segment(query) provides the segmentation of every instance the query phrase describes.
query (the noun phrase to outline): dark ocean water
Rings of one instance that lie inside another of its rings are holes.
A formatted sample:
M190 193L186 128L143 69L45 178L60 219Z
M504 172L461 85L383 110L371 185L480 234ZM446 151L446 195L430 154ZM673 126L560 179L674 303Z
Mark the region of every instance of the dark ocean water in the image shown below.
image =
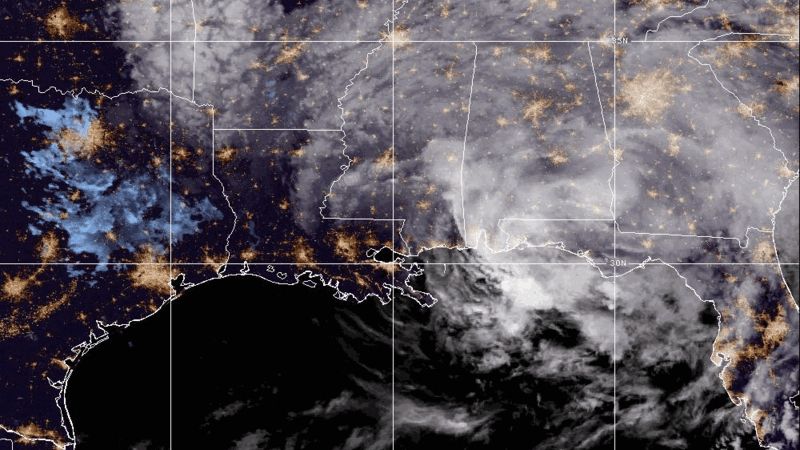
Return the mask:
M387 340L389 321L380 305L346 303L332 299L327 291L299 286L276 285L252 276L237 276L211 281L187 290L181 297L146 320L131 324L126 330L113 330L108 341L97 346L78 362L68 385L67 402L78 436L78 449L143 448L166 448L169 442L170 390L169 337L170 313L172 325L172 448L324 448L359 439L354 430L374 440L390 407L391 342Z
M81 357L68 381L66 399L71 418L76 429L78 448L84 449L103 448L168 448L169 434L169 304L146 320L133 323L127 329L109 328L109 338Z

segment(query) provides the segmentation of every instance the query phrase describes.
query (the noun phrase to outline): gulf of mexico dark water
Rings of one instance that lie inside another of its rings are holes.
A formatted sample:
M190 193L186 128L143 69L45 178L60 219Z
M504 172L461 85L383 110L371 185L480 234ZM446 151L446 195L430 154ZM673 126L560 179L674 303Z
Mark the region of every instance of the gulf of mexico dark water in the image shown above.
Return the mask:
M170 398L172 410L172 448L314 448L325 449L346 447L348 442L358 448L382 443L391 409L390 382L392 352L387 308L372 303L352 304L332 299L328 290L274 284L253 276L232 276L195 285L151 317L122 329L112 329L109 339L90 351L77 364L67 387L67 404L77 433L78 449L143 448L168 448L170 440ZM172 387L170 396L170 313L172 326Z
M144 320L132 323L128 328L110 327L107 339L80 357L67 383L66 404L76 432L77 448L85 449L102 448L140 448L159 449L168 448L169 438L169 305L165 305L159 312Z

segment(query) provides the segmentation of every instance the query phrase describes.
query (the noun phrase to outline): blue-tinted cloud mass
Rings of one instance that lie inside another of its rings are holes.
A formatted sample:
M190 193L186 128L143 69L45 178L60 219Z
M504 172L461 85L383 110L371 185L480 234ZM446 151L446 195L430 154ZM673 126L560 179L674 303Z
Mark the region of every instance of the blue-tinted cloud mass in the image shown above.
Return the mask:
M54 142L45 147L21 152L28 166L25 170L26 175L42 183L41 190L26 190L31 195L20 203L23 207L38 214L39 219L29 227L34 234L39 234L46 223L54 224L68 234L67 246L74 254L91 254L101 263L112 261L111 253L119 249L132 253L148 245L155 254L164 253L169 244L170 224L168 173L163 167L139 172L105 170L93 162L64 151ZM87 100L80 99L66 99L62 109L35 108L16 102L14 106L20 120L33 119L34 123L51 128L45 134L47 138L54 139L65 130L70 130L84 138L88 135L90 122L98 116ZM201 221L222 219L222 214L205 198L191 205L177 195L174 200L172 232L173 243L179 241L183 236L196 232ZM80 193L78 199L69 197L76 192Z

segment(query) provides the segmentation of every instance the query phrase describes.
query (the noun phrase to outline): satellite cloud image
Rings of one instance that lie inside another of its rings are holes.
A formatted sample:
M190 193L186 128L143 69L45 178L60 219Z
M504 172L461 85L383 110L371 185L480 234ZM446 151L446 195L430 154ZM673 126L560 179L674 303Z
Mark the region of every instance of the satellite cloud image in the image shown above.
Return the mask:
M800 210L799 1L778 0L1 0L0 16L0 450L228 449L411 450L745 450L800 450Z

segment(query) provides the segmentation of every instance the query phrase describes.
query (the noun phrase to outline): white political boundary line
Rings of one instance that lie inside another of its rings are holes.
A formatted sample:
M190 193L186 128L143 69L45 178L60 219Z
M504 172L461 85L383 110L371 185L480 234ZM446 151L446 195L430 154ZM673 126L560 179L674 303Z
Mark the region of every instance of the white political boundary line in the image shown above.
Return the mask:
M52 445L56 448L63 450L68 448L72 443L67 443L64 445L60 445L52 439L46 438L41 438L29 437L22 434L18 432L3 425L0 425L0 431L16 436L24 442L27 441L31 443L41 443L45 442ZM14 450L14 440L7 438L0 438L0 441L6 441L11 443L11 449Z
M445 249L463 250L479 247L479 242L473 247L468 244L468 236L466 230L466 219L464 199L463 174L468 135L472 96L474 91L474 79L477 68L478 44L471 41L475 48L473 63L473 71L470 84L470 91L468 99L467 119L465 127L460 175L462 218L462 223L464 228L465 242L463 246L458 245L450 247L439 246L435 247L421 247L417 253L411 255L410 247L402 235L402 230L405 225L405 219L395 219L360 217L323 217L323 220L344 220L381 222L386 221L401 221L400 238L409 252L406 256L418 256L426 250ZM598 222L611 222L615 220L600 218L595 219L583 218L579 219L561 218L550 219L546 218L528 218L506 217L498 220L498 229L508 236L506 243L510 237L509 233L503 229L502 223L510 221L537 222L553 221ZM590 48L589 55L593 71L598 98L600 102L601 113L607 142L611 146L608 136L605 118L603 112L603 108ZM554 245L563 246L563 243L549 241L543 244L533 245L528 244L523 248L540 247L550 247ZM507 246L501 250L488 249L494 254L503 253L514 249ZM478 241L485 235L485 230L479 230ZM609 188L611 179L609 178Z
M699 42L695 46L691 47L687 53L688 57L711 72L712 75L722 89L735 98L739 105L745 108L750 115L750 117L758 126L767 130L770 136L772 143L772 149L780 154L784 160L783 165L787 170L791 170L789 165L790 161L786 155L777 145L777 141L771 128L763 123L761 121L750 106L743 102L738 95L724 85L724 84L718 77L711 64L702 62L697 58L691 54L693 50L704 43L728 36L733 35L742 35L779 36L782 34L746 33L733 33L733 32ZM772 228L767 231L752 227L748 227L745 234L747 238L745 248L749 240L748 232L753 229L763 233L772 233L774 242L774 236L777 220L777 215L782 210L782 206L792 185L800 176L800 171L793 171L794 175L784 187L781 199L778 202L777 208L770 216ZM777 246L772 249L777 256Z
M221 193L226 202L229 209L233 215L233 222L229 232L226 237L225 245L224 249L226 254L225 263L219 266L218 273L224 273L231 258L230 244L230 240L235 231L238 224L238 215L232 205L229 196L226 191L224 183L221 180L216 173L215 162L216 156L215 137L217 129L215 127L215 119L216 111L212 106L211 111L211 123L212 127L211 136L212 143L211 160L211 172L212 176L217 182L221 189Z
M613 151L613 145L609 136L602 98L599 86L596 69L594 64L593 59L591 48L591 44L587 42L587 50L589 57L591 67L595 85L598 103L600 110L601 116L604 132L605 138L608 145L609 149Z
M194 0L190 0L191 9L193 22L193 32L194 30L192 45L193 50L192 71L192 91L191 100L195 101L196 73L196 60L197 38L198 25L195 13L195 9ZM171 39L172 27L172 23L170 23L170 41ZM170 51L170 60L171 58L171 49ZM170 75L171 73L171 64L170 66Z
M689 49L686 56L701 66L709 70L719 86L736 100L750 114L750 118L760 127L766 129L770 136L772 143L772 149L780 153L785 168L789 169L790 161L786 155L777 145L777 141L771 128L763 123L755 114L751 107L742 101L738 95L724 85L710 64L701 62L698 58L692 55L692 51L702 44L713 42L735 43L743 41L724 41L719 39L731 36L747 35L766 36L786 36L781 34L757 33L745 33L731 32L718 36L699 41L692 41L695 45ZM704 235L697 235L677 233L666 233L634 231L623 231L617 222L615 226L616 232L622 234L687 238L714 239L735 241L741 249L749 247L751 230L766 234L771 233L774 244L774 233L778 214L782 209L782 205L792 184L799 178L800 172L794 170L794 176L784 187L782 196L775 211L769 216L772 224L772 229L763 229L756 227L748 226L745 231L745 236L744 240L737 237ZM777 247L774 247L775 252L777 256ZM756 41L753 43L759 43L764 41Z
M719 79L711 64L702 62L691 54L694 49L703 44L709 42L714 42L721 38L732 35L787 36L782 34L762 33L739 33L731 32L699 42L687 51L687 57L688 57L711 72L714 78L720 86L724 90L735 98L739 104L745 108L750 113L750 117L758 126L766 129L771 137L773 150L779 152L783 158L784 162L784 167L789 170L790 161L784 152L777 147L777 141L771 128L761 122L751 107L742 101L739 96L725 86L723 82ZM800 171L794 171L794 175L784 187L781 198L776 209L770 216L772 227L767 231L752 227L748 227L745 234L748 239L746 240L745 247L749 244L749 237L747 233L753 228L762 233L771 233L771 238L773 245L773 252L777 261L779 262L779 257L777 245L775 241L775 231L777 223L777 215L781 212L783 204L793 183L797 181L800 176ZM781 269L780 274L785 286L789 286ZM798 304L790 290L789 295L797 308Z
M345 130L346 122L345 116L344 101L350 93L351 88L355 85L355 80L365 71L369 68L369 59L383 47L387 38L385 37L379 41L377 46L371 49L365 56L363 65L347 82L344 89L343 95L337 98L337 107L340 111L339 119L341 124L338 131L342 134L340 141L342 145L342 154L347 162L340 166L341 173L331 183L326 194L323 196L322 205L318 209L322 220L326 219L324 211L328 207L327 201L333 193L334 186L343 178L352 165L353 159L347 153L348 146L347 141L347 134ZM386 29L388 35L391 35L391 25L393 22L393 18L388 18L383 25Z
M98 89L91 90L86 88L63 90L55 86L51 86L44 88L36 84L33 80L27 79L0 78L0 82L7 82L16 85L27 84L36 89L38 94L45 94L51 91L57 92L59 95L71 97L77 99L83 95L94 96L98 96L108 100L114 100L126 95L147 94L158 94L165 93L173 97L186 102L198 108L213 108L213 104L203 104L197 103L189 98L178 95L173 92L168 88L162 87L154 88L142 88L130 91L125 91L110 95L103 92Z
M650 33L657 33L659 30L662 24L672 19L676 19L685 17L692 14L697 11L703 9L707 8L710 4L712 0L708 0L704 5L696 7L693 9L682 14L670 16L658 22L655 29L648 29L645 33L644 40L641 42L648 42L647 40Z
M732 32L697 42L687 53L687 57L691 59L700 65L708 69L721 88L736 99L738 103L746 109L750 115L750 118L760 127L768 131L772 141L773 150L779 152L783 158L785 163L790 163L784 152L777 147L777 142L771 128L761 122L761 121L755 114L752 108L741 100L739 96L725 86L723 82L718 77L711 64L702 62L691 54L694 49L705 43L715 41L720 38L732 35L756 35L760 36L781 35L779 34L751 33L743 33Z
M595 66L593 60L590 43L587 42L587 49L594 79L596 91L604 132L605 138L612 156L613 161L612 166L612 170L607 182L611 196L611 202L609 206L609 211L612 217L611 221L616 223L615 206L615 189L612 183L615 178L616 167L618 166L617 155L611 139L609 136L602 98L597 77ZM616 51L614 57L614 66L616 69ZM613 73L616 78L616 72ZM613 131L615 132L615 127ZM615 77L614 82L616 81Z
M623 231L617 222L616 227L618 234L624 234L648 236L665 237L690 238L703 239L710 239L735 241L739 247L743 249L748 248L750 239L750 231L756 231L762 233L772 233L772 230L765 230L754 227L747 227L744 241L736 237L725 236L703 235L691 234L669 233L630 231Z
M460 171L460 185L461 203L462 221L465 239L465 246L468 246L468 234L464 196L464 172L466 156L471 110L471 105L474 87L474 82L477 69L478 47L477 43L473 42L474 50L475 50L469 91L466 120L464 133Z
M216 128L212 131L217 132L231 132L229 131L238 132L289 132L293 131L302 132L331 132L340 133L343 131L339 129L325 129L303 128Z
M607 263L595 261L587 252L582 250L572 251L567 248L564 242L554 241L546 241L542 243L532 244L528 242L526 238L512 247L510 244L511 234L504 228L502 224L509 221L532 222L582 222L611 223L616 224L615 213L615 172L619 162L614 147L608 134L606 119L592 54L590 43L587 42L587 50L592 71L606 140L612 155L613 161L611 174L608 180L608 184L611 195L611 202L608 210L614 218L609 219L601 218L526 218L508 217L499 219L497 223L498 230L506 236L505 247L500 250L489 249L492 254L508 252L515 250L523 250L533 248L549 248L559 250L577 257L582 258L593 267L597 269L602 278L610 278L599 267ZM614 101L616 106L616 52L614 52ZM614 253L616 256L616 236L614 236ZM611 278L616 278L616 266ZM616 127L613 128L614 142L616 135ZM481 230L481 235L485 236L485 230ZM616 114L614 114L614 125L616 122ZM616 41L612 41L615 46Z
M509 221L534 222L608 222L613 223L615 219L595 218L581 218L577 219L567 218L529 218L505 217L498 220L497 225L500 232L506 235L506 245L501 249L496 250L485 246L490 253L495 254L505 253L516 249L541 248L555 248L579 257L588 259L591 264L598 265L581 250L574 252L567 250L563 242L549 241L537 244L531 244L526 241L520 243L513 247L508 244L512 236L504 229L502 224ZM404 255L408 257L420 256L424 252L429 250L444 249L461 251L480 247L481 237L486 238L486 230L479 230L475 246L470 246L468 242L463 191L463 168L465 159L466 143L468 135L469 113L471 109L471 99L474 87L474 78L476 71L477 56L478 50L476 41L469 41L476 47L472 78L471 80L467 123L465 127L465 136L462 151L462 165L460 174L462 212L462 223L464 227L465 240L464 245L427 247L421 246L416 253L411 253L410 247L403 237L402 232L406 219L391 219L403 221L400 230L400 238L409 253ZM593 72L597 95L600 102L601 114L607 143L612 151L612 155L616 158L608 135L606 122L600 93L590 47L588 42L586 42L589 52L589 57ZM389 219L365 218L347 218L341 217L335 219L342 220L385 221ZM612 174L608 181L609 188L612 192L612 211L613 209L613 189L611 185L615 173L612 168ZM619 164L615 161L614 169Z

